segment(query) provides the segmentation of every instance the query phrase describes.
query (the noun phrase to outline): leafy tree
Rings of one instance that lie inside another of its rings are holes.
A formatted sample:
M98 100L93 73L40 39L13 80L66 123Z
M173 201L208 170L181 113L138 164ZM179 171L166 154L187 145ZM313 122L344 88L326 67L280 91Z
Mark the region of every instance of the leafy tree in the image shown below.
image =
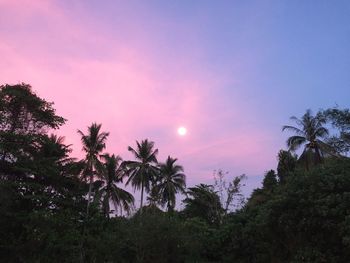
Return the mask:
M270 200L278 186L277 176L274 170L270 170L265 173L262 184L262 188L260 188L254 189L246 205L246 207L251 208L257 207L258 206L264 204Z
M265 220L266 232L272 240L276 240L279 244L276 248L270 247L272 254L279 255L281 261L285 256L285 262L345 262L349 256L349 243L345 241L349 235L348 229L349 194L350 185L349 168L350 162L347 160L334 160L334 161L326 163L324 167L320 167L309 172L297 171L295 175L290 178L268 202L261 211L261 219Z
M127 186L130 182L135 189L141 189L141 195L140 210L143 206L143 201L144 191L148 192L150 191L152 182L155 182L157 175L158 175L157 160L158 149L154 149L154 142L146 140L141 140L141 144L136 140L137 148L135 149L129 146L128 149L135 157L136 161L127 161L123 163L127 168L127 172L129 177L126 183Z
M277 181L277 176L274 170L269 170L271 171L266 172L263 181L263 189L268 191L272 191L276 186L278 182Z
M333 108L322 111L319 113L326 118L332 125L332 126L338 130L338 134L334 135L330 138L328 139L328 143L334 147L337 151L345 154L349 152L350 150L350 110L348 109L344 109Z
M92 188L94 180L94 175L97 175L96 172L101 164L100 159L100 155L105 148L106 147L105 142L109 134L109 133L105 132L101 132L101 124L92 123L92 125L88 127L88 133L85 135L82 131L78 130L78 132L81 136L81 141L83 145L83 150L86 154L84 161L85 163L85 168L82 175L84 180L88 180L89 182L88 202L87 207L87 216L89 212L89 207L91 200Z
M296 167L297 159L296 155L294 155L289 151L280 150L278 154L278 158L277 175L279 180L280 181L278 182L283 184L288 176L294 171Z
M19 157L28 156L27 151L31 150L39 136L45 134L48 129L56 129L65 123L65 119L55 114L55 110L52 102L48 102L36 95L32 90L30 85L22 83L17 85L0 85L0 158L3 167L10 165L6 162L15 162Z
M65 119L55 114L55 110L52 102L48 102L36 95L32 90L31 86L24 83L14 85L0 85L0 130L19 134L40 133L41 131L45 132L47 128L56 129L60 127L65 121Z
M166 162L159 165L159 169L160 173L159 175L158 182L155 188L157 192L158 192L160 196L160 200L162 204L167 204L168 211L173 211L176 203L176 195L178 192L185 193L186 181L186 177L183 173L184 170L182 166L175 164L177 160L176 158L171 158L169 155Z
M227 185L227 183L225 179L225 175L229 173L227 172L223 172L223 170L219 169L218 171L214 171L214 187L216 188L219 195L220 196L220 200L225 211L226 215L231 207L233 206L235 201L237 201L236 206L236 208L239 208L244 202L244 197L241 191L242 183L242 181L246 179L246 175L244 174L243 174L239 176L235 176L231 182Z
M349 243L350 224L348 211L350 182L349 171L350 162L346 159L334 159L309 171L296 170L283 185L278 185L265 201L259 205L247 207L241 212L248 217L239 230L248 235L225 245L232 248L238 247L244 239L254 243L249 246L256 251L246 251L241 256L242 262L253 262L248 260L250 254L259 255L255 262L338 262L346 262L349 257ZM235 248L231 254L242 253Z
M313 117L311 110L307 110L300 120L296 117L291 117L291 120L295 121L298 127L292 126L287 125L283 126L282 131L286 130L294 132L296 135L289 137L287 141L287 145L291 151L295 151L302 146L305 145L304 150L299 159L300 161L304 162L307 170L312 165L319 164L323 162L323 158L325 154L329 154L334 155L335 153L333 148L329 145L323 141L329 134L328 129L324 127L326 119L319 114Z
M210 224L217 224L221 223L222 216L224 211L220 202L220 198L212 185L201 184L194 187L188 188L187 195L189 196L183 200L185 207L183 213L189 218L193 217L197 217L201 218L205 220Z
M116 212L118 208L122 208L125 211L129 212L132 207L134 203L134 198L132 194L121 188L116 185L122 183L123 179L126 175L124 170L120 165L123 159L119 156L106 154L103 155L104 163L99 170L103 183L100 188L99 192L102 198L102 206L105 214L109 219L110 211L110 201L112 201Z

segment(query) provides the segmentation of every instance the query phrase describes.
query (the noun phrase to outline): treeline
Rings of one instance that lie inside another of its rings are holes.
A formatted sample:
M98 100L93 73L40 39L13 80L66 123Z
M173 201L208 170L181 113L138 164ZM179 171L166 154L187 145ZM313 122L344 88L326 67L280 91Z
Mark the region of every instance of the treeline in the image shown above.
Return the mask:
M71 147L64 144L63 138L48 133L64 124L66 120L56 115L53 104L37 96L27 84L0 86L0 262L7 262L336 262L348 262L350 258L350 161L347 155L350 149L350 110L334 108L320 111L314 116L309 110L300 119L291 117L296 126L287 125L282 128L295 134L287 139L288 150L278 152L278 169L265 172L262 187L254 190L251 196L243 203L240 187L246 176L235 177L231 182L225 183L225 173L219 170L215 175L214 185L201 184L187 188L183 166L179 165L177 159L169 156L163 163L157 159L158 150L153 142L146 139L136 143L136 147L129 146L128 150L133 154L135 160L124 160L116 154L109 154L104 151L109 134L103 131L101 124L92 123L86 131L79 131L85 158L80 161L70 157ZM130 185L141 193L140 207L135 211L134 196L124 189L123 185ZM177 197L180 192L185 195L183 211L175 211ZM304 146L299 157L294 151ZM327 127L334 131L331 135Z

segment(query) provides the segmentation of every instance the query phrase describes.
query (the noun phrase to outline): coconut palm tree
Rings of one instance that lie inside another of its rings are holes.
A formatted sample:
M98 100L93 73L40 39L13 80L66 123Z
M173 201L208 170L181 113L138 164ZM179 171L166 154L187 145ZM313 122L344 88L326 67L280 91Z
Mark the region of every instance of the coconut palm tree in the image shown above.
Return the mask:
M320 115L313 116L311 110L307 110L300 120L296 117L291 117L291 120L295 121L298 127L292 126L287 125L283 126L282 131L287 130L297 134L292 136L287 139L287 145L290 151L294 151L298 149L304 145L304 149L299 159L305 163L307 170L310 164L318 164L323 162L324 154L329 154L333 155L334 151L331 146L327 144L323 141L329 134L328 129L324 126L326 122L325 118Z
M136 160L134 161L126 161L122 164L126 166L127 172L129 177L126 183L127 186L130 182L134 189L141 190L141 195L140 210L143 206L143 201L144 191L149 192L153 183L154 183L158 173L157 163L157 159L158 149L154 149L154 142L146 140L141 140L141 144L136 140L137 148L135 149L129 146L128 149L134 156Z
M183 173L184 170L182 166L175 164L177 160L176 158L171 158L169 155L165 163L160 163L159 168L160 172L159 181L155 188L159 194L161 203L167 206L168 211L172 211L174 209L176 202L176 194L179 192L185 193L186 183L186 177Z
M65 138L63 137L52 134L49 136L44 136L40 137L39 149L37 149L37 154L41 155L45 158L49 159L58 165L62 165L62 166L66 165L66 164L74 161L74 158L70 158L69 155L71 151L70 147L72 146L70 145L65 145L64 142Z
M120 156L106 154L101 157L105 161L99 170L103 183L99 190L102 200L102 206L105 214L109 219L110 209L110 201L112 201L115 209L121 208L125 211L129 212L132 207L134 203L134 198L132 194L123 189L118 187L117 184L123 182L123 178L127 175L121 165L122 159Z
M91 196L92 188L94 180L94 175L96 175L97 168L100 164L100 155L105 148L105 142L109 134L109 133L105 132L101 132L101 124L92 123L88 128L88 133L84 134L82 131L78 130L78 132L81 136L81 141L83 145L83 150L86 154L84 161L85 165L82 175L83 179L89 181L89 187L87 209L87 215L89 211L89 207L91 200Z

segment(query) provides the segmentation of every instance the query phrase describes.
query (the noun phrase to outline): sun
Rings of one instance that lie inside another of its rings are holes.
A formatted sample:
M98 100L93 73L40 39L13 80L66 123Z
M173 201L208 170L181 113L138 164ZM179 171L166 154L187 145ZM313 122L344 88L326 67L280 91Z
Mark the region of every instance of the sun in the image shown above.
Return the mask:
M181 126L182 127L179 127L177 131L180 136L185 136L187 133L187 129L185 127Z

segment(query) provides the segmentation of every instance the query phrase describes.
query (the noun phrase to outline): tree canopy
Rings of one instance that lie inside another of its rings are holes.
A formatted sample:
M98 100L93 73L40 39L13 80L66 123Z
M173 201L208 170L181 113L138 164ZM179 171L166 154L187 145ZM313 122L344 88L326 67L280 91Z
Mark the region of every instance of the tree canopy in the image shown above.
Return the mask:
M258 263L262 262L289 263L303 262L322 263L348 262L350 257L350 160L347 156L349 149L349 110L336 108L321 111L314 115L309 110L301 119L293 118L297 126L283 126L294 133L287 141L289 149L280 151L277 155L277 166L260 175L263 179L260 187L254 190L248 198L242 198L245 175L233 177L221 170L215 173L214 184L202 183L186 188L186 178L191 177L173 156L158 162L158 152L153 141L149 140L136 141L136 148L128 147L135 160L123 160L118 154L105 152L109 132L102 131L102 124L92 123L86 133L79 131L85 156L82 161L71 157L71 145L66 145L62 136L51 133L64 124L65 118L56 115L52 102L47 102L34 93L29 85L23 84L0 86L0 262L149 262L225 262ZM141 190L140 210L134 209L134 197L125 187L129 184L136 190ZM308 166L303 162L307 153L313 153ZM142 207L145 194L153 205ZM304 145L301 156L297 156L294 150ZM229 209L235 200L240 202L234 209ZM181 205L177 206L181 192L184 196ZM118 213L121 208L129 213ZM330 124L333 128L327 131ZM229 178L228 185L225 177Z

